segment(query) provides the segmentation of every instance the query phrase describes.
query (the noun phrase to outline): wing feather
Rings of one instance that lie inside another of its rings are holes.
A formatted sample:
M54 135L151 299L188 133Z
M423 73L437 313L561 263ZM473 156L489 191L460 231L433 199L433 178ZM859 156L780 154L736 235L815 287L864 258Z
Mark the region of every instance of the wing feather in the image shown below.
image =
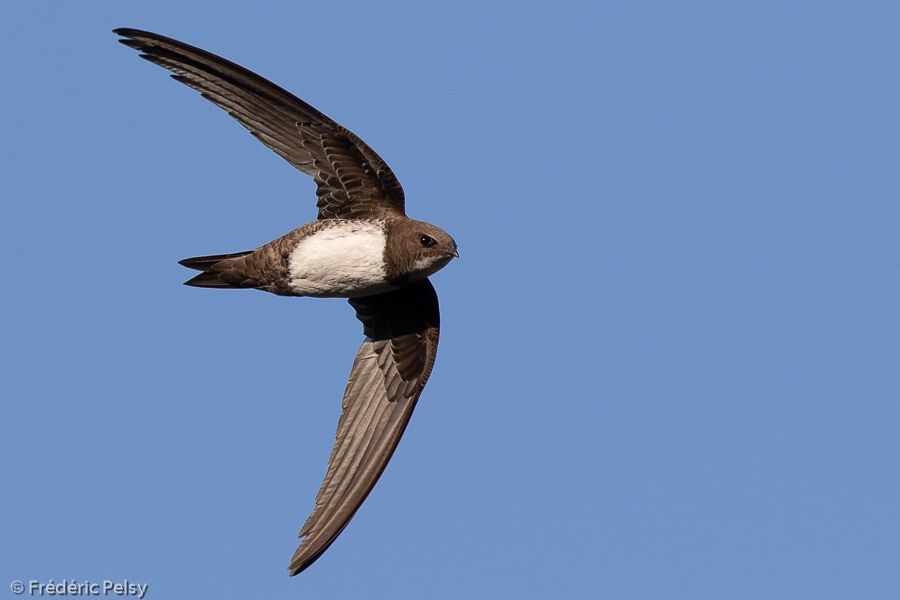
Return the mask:
M292 576L301 572L316 560L340 534L375 485L395 450L430 374L436 357L439 334L439 313L437 297L429 280L424 280L393 292L351 300L367 336L356 355L345 392L333 449L329 459L327 472L316 498L315 507L301 529L299 536L303 538L288 567Z
M319 219L380 217L392 214L404 214L404 194L397 178L382 158L356 135L284 89L238 65L206 51L160 35L135 29L121 28L113 31L124 38L118 41L142 52L142 57L173 72L173 78L200 92L202 96L223 109L262 142L299 170L313 177L317 185Z

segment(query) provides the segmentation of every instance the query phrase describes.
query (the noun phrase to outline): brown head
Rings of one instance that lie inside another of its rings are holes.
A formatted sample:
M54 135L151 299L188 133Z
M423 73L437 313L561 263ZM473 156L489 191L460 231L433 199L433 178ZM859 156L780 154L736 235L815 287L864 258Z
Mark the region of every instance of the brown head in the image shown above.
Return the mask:
M424 279L447 265L451 259L458 256L456 243L451 236L441 229L431 224L406 218L387 224L387 243L385 247L385 259L389 279L407 282Z

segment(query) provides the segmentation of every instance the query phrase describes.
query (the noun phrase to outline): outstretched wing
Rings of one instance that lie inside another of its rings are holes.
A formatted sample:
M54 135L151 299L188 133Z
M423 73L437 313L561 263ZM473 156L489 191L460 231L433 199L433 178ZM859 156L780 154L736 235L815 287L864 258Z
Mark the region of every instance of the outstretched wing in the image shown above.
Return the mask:
M397 178L382 158L357 136L311 106L273 83L236 64L203 50L157 34L121 27L113 32L123 37L119 42L143 52L140 56L173 72L173 78L199 91L203 97L225 110L256 137L298 169L313 177L317 185L319 218L364 218L404 213L404 194Z
M314 508L298 535L303 538L288 567L292 576L301 572L316 560L340 534L375 485L397 446L434 365L439 337L439 313L437 296L431 283L426 279L392 292L350 300L364 326L366 337L356 356L345 393L334 446L329 460L327 473L316 497Z

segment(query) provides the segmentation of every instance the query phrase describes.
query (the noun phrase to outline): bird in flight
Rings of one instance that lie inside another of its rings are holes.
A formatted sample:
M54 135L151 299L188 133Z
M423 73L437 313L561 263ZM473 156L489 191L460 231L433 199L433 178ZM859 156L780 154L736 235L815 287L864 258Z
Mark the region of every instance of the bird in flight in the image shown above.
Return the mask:
M252 288L280 295L347 298L362 323L365 338L356 355L343 398L334 447L313 510L299 532L302 539L287 569L293 576L310 566L336 539L373 488L395 450L434 366L439 336L438 298L428 278L458 256L455 240L440 228L405 216L403 188L384 160L356 135L295 96L249 70L206 51L154 33L126 28L115 29L120 42L142 52L140 56L175 73L171 77L199 91L203 97L220 107L287 162L313 178L317 186L318 219L251 251L183 259L180 264L200 272L185 285L213 288Z

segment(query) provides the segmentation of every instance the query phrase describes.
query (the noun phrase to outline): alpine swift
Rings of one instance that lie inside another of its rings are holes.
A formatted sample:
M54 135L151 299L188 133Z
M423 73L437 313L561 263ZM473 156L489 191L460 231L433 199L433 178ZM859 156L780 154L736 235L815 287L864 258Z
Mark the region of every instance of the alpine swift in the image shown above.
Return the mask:
M120 42L141 52L140 56L175 73L171 77L199 91L203 97L222 108L262 142L296 168L313 177L317 187L318 219L251 251L183 259L179 264L201 272L185 285L212 288L251 288L287 296L346 297L363 325L365 337L352 366L344 396L335 441L314 508L298 534L302 539L288 567L292 576L306 569L333 543L371 491L396 448L432 370L439 338L438 298L428 278L458 256L455 240L440 228L405 216L403 188L385 161L359 137L282 88L240 66L201 49L153 33L125 28L113 30Z

